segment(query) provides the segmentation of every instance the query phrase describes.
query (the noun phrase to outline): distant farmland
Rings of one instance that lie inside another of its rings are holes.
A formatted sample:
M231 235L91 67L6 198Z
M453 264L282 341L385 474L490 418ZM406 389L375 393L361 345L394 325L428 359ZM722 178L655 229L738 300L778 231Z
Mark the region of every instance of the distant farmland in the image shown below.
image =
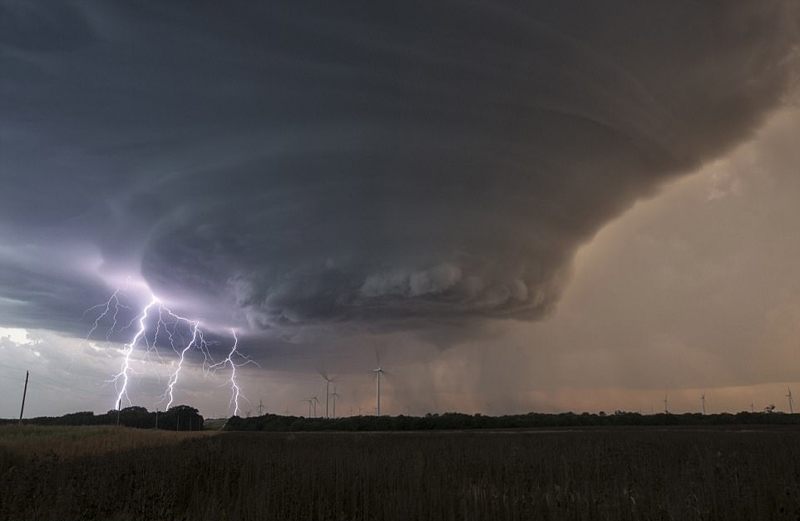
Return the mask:
M168 445L144 443L138 447L99 454L63 456L40 445L41 452L20 454L4 440L8 427L0 435L0 519L11 519L286 520L531 519L796 519L800 514L800 430L789 427L761 427L749 430L674 428L610 428L571 430L380 433L194 433L194 437L180 441L178 432Z

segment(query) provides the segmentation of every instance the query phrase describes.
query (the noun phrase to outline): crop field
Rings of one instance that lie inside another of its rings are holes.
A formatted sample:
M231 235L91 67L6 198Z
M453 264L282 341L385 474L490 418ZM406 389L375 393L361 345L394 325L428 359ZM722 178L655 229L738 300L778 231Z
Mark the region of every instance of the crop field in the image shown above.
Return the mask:
M121 443L111 451L107 436L138 437L129 429L110 429L87 436L78 428L38 428L15 436L11 427L0 432L0 519L17 520L196 520L524 520L631 520L636 519L659 520L775 520L800 518L800 429L772 427L755 430L673 428L603 428L566 430L373 433L178 433L141 431L139 442ZM63 451L70 443L83 448Z

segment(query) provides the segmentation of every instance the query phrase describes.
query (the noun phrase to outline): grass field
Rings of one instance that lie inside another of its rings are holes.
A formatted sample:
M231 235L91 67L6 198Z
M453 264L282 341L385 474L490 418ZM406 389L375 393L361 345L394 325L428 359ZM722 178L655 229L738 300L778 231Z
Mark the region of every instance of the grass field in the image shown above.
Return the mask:
M228 422L228 418L216 418L212 419L206 419L204 423L204 430L222 430L227 422Z
M0 479L0 519L75 520L79 519L282 520L402 520L605 519L690 520L694 519L773 520L800 518L800 430L783 428L753 430L633 429L620 428L525 432L305 433L283 434L255 433L187 433L167 439L152 431L111 451L107 436L128 436L128 430L79 432L69 442L70 430L30 431L30 436L45 452L30 453L33 442L14 445L14 436L1 432L0 447L7 455ZM46 449L48 442L58 447L74 443L88 447L63 453ZM17 448L25 447L26 461L8 465ZM102 453L91 454L97 442Z
M26 425L20 428L15 425L2 425L0 429L0 470L5 460L6 466L12 461L21 462L35 455L52 454L61 458L71 458L88 455L99 455L111 452L154 446L173 445L183 440L211 434L202 432L176 432L160 430L149 430L110 426L88 426L84 427L70 426L36 426Z

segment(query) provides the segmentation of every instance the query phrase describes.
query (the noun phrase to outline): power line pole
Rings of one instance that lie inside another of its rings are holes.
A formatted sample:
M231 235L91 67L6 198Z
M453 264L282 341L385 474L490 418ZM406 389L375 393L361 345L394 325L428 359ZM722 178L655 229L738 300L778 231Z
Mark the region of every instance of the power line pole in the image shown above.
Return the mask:
M26 397L28 381L29 377L29 371L26 371L26 377L25 381L23 394L20 414L19 421L19 426L23 425L22 424L22 421L24 410L25 401Z

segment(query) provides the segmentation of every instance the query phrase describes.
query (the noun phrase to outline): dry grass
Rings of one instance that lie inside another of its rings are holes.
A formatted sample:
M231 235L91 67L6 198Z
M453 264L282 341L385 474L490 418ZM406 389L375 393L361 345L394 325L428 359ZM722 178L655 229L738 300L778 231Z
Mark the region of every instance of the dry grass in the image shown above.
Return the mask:
M184 431L178 432L159 430L148 430L111 426L62 426L2 425L0 429L0 462L3 454L12 459L29 458L37 454L52 453L61 458L72 458L87 455L95 455L140 448L173 445L183 440L211 435L214 433L199 431L192 432Z
M800 518L800 431L792 429L749 431L673 429L589 429L577 431L430 433L225 433L215 436L195 436L180 443L136 448L65 460L51 453L0 473L0 520L232 520L513 520L776 520Z

